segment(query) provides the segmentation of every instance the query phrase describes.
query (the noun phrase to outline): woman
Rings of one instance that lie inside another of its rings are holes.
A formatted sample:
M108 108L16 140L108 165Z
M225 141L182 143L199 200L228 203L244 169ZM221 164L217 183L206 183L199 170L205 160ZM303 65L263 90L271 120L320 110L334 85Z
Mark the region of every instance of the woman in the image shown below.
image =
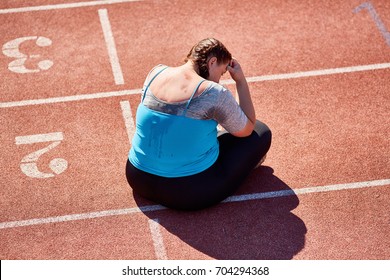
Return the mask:
M159 65L152 69L145 81L141 102L138 108L136 118L136 130L132 143L126 168L127 179L134 192L148 199L171 208L185 210L196 210L216 204L234 193L253 168L257 166L271 146L271 132L266 125L256 120L255 112L246 80L240 65L231 55L222 43L212 37L201 41L193 47L187 56L185 64L178 67L170 67ZM238 103L230 91L218 84L221 77L227 70L236 83ZM218 136L217 131L218 123L228 132Z

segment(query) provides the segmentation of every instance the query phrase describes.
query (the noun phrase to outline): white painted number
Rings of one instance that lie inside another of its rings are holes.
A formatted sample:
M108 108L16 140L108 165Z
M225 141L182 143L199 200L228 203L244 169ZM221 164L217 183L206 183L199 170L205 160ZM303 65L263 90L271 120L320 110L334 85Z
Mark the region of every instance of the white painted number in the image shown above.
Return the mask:
M34 73L39 72L42 70L48 70L54 63L50 60L42 60L38 62L36 69L28 69L25 64L28 59L36 59L40 57L40 55L33 54L29 55L24 54L20 50L20 46L25 42L31 40L35 41L35 44L40 47L45 47L50 46L53 42L48 38L44 37L32 36L27 37L23 37L12 40L4 44L2 50L4 55L13 58L17 58L8 64L8 69L11 71L17 73Z
M56 132L54 133L40 134L24 136L19 136L15 138L16 145L31 144L45 142L52 142L51 144L44 148L29 154L24 157L21 161L20 167L23 173L29 177L36 178L46 178L53 177L57 174L63 173L68 167L68 163L65 159L59 158L52 159L49 164L49 166L53 173L45 173L38 170L37 162L40 156L48 152L54 148L59 145L64 138L62 132Z

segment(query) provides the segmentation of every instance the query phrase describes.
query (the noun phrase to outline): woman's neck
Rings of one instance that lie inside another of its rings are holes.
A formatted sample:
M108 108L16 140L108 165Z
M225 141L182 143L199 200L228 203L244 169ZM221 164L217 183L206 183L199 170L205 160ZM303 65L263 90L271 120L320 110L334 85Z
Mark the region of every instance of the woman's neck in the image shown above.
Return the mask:
M198 75L199 75L199 71L198 67L192 60L188 60L183 66L182 64L183 69L185 69L187 71L192 72Z

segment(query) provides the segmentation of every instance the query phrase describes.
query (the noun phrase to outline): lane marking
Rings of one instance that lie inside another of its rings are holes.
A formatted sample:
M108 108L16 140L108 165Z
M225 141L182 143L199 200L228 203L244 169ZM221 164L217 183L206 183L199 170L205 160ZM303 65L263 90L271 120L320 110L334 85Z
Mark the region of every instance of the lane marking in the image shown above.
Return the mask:
M135 125L134 123L133 116L130 105L129 101L121 101L120 103L122 111L123 118L124 120L129 142L131 144L135 129Z
M357 66L337 68L309 71L270 75L247 77L248 83L253 83L267 81L299 78L317 76L348 73L363 71L368 71L386 69L390 69L390 63L384 63L380 64L374 64ZM0 108L6 108L27 106L45 104L64 102L77 101L83 100L104 98L113 97L136 94L141 94L142 88L137 89L107 92L90 94L83 94L70 96L56 97L42 99L26 100L18 101L0 102ZM236 83L231 79L227 80L222 80L221 83L226 85Z
M156 211L166 209L166 208L160 205L152 205L150 206L146 206L131 208L111 210L106 210L102 211L85 213L79 214L73 214L60 216L56 216L44 218L40 218L18 221L6 222L0 223L0 229L20 227L36 225L52 223L65 222L91 219L96 218L100 218L112 216L127 215L136 213Z
M124 84L124 80L122 70L120 65L116 47L109 19L107 9L99 9L98 12L103 32L105 41L109 56L111 66L114 77L115 83L117 85L122 85Z
M329 75L337 74L350 73L364 71L378 70L382 69L386 69L390 68L390 63L384 63L380 64L375 64L355 66L348 67L334 68L318 70L306 71L290 73L282 74L266 75L262 76L248 77L247 80L248 83L255 82L267 81L278 80L291 79L309 77ZM224 84L235 84L234 80L230 79L222 82Z
M167 256L166 251L163 240L162 233L161 235L159 220L157 219L151 219L153 220L149 220L149 226L152 236L153 243L156 256L157 260L168 260Z
M0 108L6 108L17 107L37 105L46 104L58 103L76 101L88 100L104 98L124 96L132 95L141 93L142 89L136 89L132 90L126 90L107 92L98 93L90 94L86 94L69 96L55 97L42 99L28 100L18 101L4 102L0 103Z
M121 3L136 2L140 2L144 0L100 0L98 1L80 2L72 3L54 4L50 5L34 6L28 7L12 8L4 9L0 9L0 14L22 13L23 12L43 11L63 9L76 8L94 6L104 5L108 5Z
M386 28L386 27L379 16L371 2L366 2L362 4L354 9L353 11L355 14L360 12L361 10L366 9L367 9L369 13L376 25L378 29L384 38L388 46L390 46L390 33Z
M303 188L291 190L286 190L266 192L233 196L230 197L224 200L223 203L238 202L242 201L257 200L298 195L345 190L385 186L390 187L390 179L383 179L381 180L376 180L360 182L341 184L313 187ZM0 229L12 228L37 225L52 223L64 222L97 218L122 215L126 215L144 212L150 212L163 210L168 208L160 205L149 205L151 206L146 206L113 210L108 210L96 212L49 217L7 222L0 223Z
M339 184L323 186L311 187L298 189L294 189L269 192L249 194L245 195L232 196L228 198L223 201L224 203L231 202L245 201L262 199L282 197L296 195L302 195L306 194L315 193L335 191L364 188L372 187L376 187L390 185L390 179L382 179L384 180L379 180L360 182L343 184Z

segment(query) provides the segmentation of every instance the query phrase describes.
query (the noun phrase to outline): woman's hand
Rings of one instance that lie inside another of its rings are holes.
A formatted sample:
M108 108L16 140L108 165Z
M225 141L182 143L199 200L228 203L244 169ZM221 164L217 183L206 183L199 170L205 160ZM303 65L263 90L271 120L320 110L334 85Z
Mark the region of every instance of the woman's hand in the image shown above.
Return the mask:
M237 82L242 80L243 78L245 81L245 77L242 69L240 65L236 59L234 58L233 57L230 63L227 67L227 69L229 72L233 80Z

